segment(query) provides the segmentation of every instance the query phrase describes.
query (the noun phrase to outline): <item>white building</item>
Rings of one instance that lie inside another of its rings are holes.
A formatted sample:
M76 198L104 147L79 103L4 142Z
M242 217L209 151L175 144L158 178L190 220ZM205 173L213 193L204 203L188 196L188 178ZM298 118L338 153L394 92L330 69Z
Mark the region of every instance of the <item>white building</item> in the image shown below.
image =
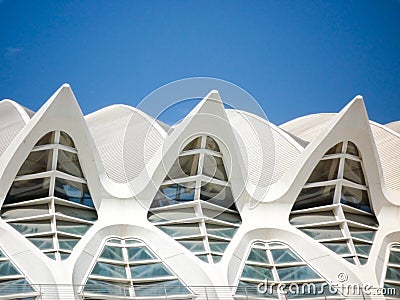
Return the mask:
M369 284L358 296L367 299L400 298L400 122L383 125L369 121L362 98L358 95L340 113L310 115L293 120L278 127L251 113L224 108L217 91L211 91L182 121L171 128L135 108L123 105L112 105L84 117L69 86L64 85L35 113L10 100L0 101L0 299L227 299L304 298L339 299L354 298L358 286ZM304 289L314 285L315 291ZM386 292L398 295L377 295Z

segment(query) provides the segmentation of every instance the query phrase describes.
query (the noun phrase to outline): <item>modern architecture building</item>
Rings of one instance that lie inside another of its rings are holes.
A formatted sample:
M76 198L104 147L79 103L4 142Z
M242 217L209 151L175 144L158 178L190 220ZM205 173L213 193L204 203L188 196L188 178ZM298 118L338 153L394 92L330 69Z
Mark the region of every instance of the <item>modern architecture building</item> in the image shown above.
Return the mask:
M249 112L225 108L217 91L212 91L182 120L171 127L133 107L122 105L113 105L84 116L69 86L65 84L35 113L11 100L2 100L0 107L0 299L326 299L390 299L400 298L400 121L384 125L369 120L362 97L358 95L338 113L308 115L277 126L265 119Z

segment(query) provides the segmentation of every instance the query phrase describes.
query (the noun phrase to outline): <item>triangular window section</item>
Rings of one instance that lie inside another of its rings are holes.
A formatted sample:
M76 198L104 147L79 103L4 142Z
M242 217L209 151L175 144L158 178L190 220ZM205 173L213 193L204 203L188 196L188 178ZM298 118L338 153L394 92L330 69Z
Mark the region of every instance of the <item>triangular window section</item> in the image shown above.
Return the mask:
M108 238L96 260L82 292L84 298L97 299L115 299L112 297L124 299L171 299L191 299L193 294L163 261L140 240L132 238L123 238Z
M327 281L323 278L314 270L288 246L281 242L272 242L258 241L251 244L247 258L244 263L239 280L234 298L237 299L259 299L263 298L278 299L290 299L294 298L311 299L319 298L340 299L344 297L330 287Z
M62 260L67 258L81 238L97 219L97 214L78 158L78 154L73 141L67 133L58 130L47 133L39 140L21 167L7 195L1 210L1 218L22 234L44 253L49 257L56 260Z
M374 237L379 225L370 204L368 183L364 175L362 159L355 144L349 141L345 141L336 145L329 150L317 165L298 196L290 214L290 223L334 252L353 264L362 265L366 263L373 243Z
M35 299L39 295L38 293L27 280L25 276L21 273L10 259L6 256L4 252L0 249L0 294L2 298L7 296L7 299Z
M188 142L168 173L152 203L148 216L148 220L153 223L160 229L172 237L202 260L209 263L216 263L220 261L225 250L241 223L241 218L237 210L231 190L226 168L218 143L211 136L201 135Z
M389 254L386 261L386 271L382 274L384 275L383 286L387 291L391 290L397 293L386 294L389 295L384 299L399 299L400 283L400 243L394 243L389 246Z

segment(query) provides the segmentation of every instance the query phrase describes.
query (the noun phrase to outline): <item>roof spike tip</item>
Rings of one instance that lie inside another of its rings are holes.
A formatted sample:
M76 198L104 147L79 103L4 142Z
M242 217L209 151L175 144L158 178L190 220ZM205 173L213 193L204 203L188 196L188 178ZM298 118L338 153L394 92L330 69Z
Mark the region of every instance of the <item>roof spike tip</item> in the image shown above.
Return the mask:
M207 114L224 116L225 119L226 117L222 100L218 91L216 90L211 90L193 109L187 116L190 117L200 114Z

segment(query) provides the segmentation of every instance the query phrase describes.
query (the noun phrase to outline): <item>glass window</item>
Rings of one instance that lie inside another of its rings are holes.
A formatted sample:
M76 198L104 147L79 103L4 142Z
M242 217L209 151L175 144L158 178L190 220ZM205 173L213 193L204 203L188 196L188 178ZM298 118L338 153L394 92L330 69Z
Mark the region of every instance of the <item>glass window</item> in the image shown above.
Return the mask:
M128 260L133 262L134 261L139 261L146 260L155 259L155 256L145 247L133 247L131 248L127 248L128 254Z
M16 176L20 176L30 174L35 174L48 171L52 169L52 164L53 150L52 149L48 150L34 151L30 153L25 161L19 170Z
M199 154L195 154L193 155L187 155L178 157L168 173L168 175L167 179L169 179L184 178L188 176L194 176L198 174L198 170Z
M367 229L360 228L354 227L349 226L350 233L353 238L357 238L366 240L371 241L373 241L376 231Z
M347 145L346 153L357 156L359 156L359 152L357 148L354 143L353 143L349 141Z
M326 186L307 188L303 188L298 197L293 207L293 210L298 210L316 207L322 206L329 205L333 204L333 200L335 191L335 186L333 185L331 186Z
M48 204L35 204L37 205L32 205L21 207L3 207L1 210L1 218L5 220L20 218L31 217L41 215L49 214L49 209Z
M126 273L125 267L123 266L117 265L113 265L106 263L101 262L97 262L92 272L93 275L104 276L102 277L119 278L127 278Z
M58 204L55 207L56 214L57 213L63 215L71 216L72 217L90 221L94 221L97 220L97 212L94 210L84 209L71 207Z
M94 206L90 193L86 184L78 182L68 180L60 178L56 178L55 185L54 196L76 203L91 207L95 207Z
M340 159L331 159L327 160L321 160L314 169L311 175L307 181L307 183L320 182L326 181L333 180L337 178L339 163Z
M400 265L400 252L395 251L391 251L389 257L389 263L396 264Z
M181 223L183 224L173 225L165 225L159 226L159 230L160 229L172 237L198 235L200 234L200 231L198 223Z
M247 297L248 295L253 296L258 296L264 298L278 299L277 289L277 285L270 290L270 286L268 286L266 293L259 293L258 283L247 282L240 280L236 292L236 294L240 295L244 295ZM272 289L272 293L270 292Z
M118 247L110 246L105 246L100 256L101 258L118 261L123 261L123 259L122 248Z
M217 225L206 223L206 225L207 233L210 234L222 237L231 239L234 235L236 233L237 229L236 227L229 227L221 225Z
M350 206L367 212L371 212L371 208L370 207L368 194L366 190L362 190L348 187L347 186L343 186L341 198L341 203L345 204Z
M372 246L371 244L358 243L354 243L354 244L357 254L362 255L364 255L368 256L370 252L370 250Z
M327 243L321 243L325 246L334 252L340 255L346 254L350 254L350 251L346 242L329 242Z
M319 212L313 213L291 214L290 217L290 223L293 225L301 225L317 223L333 221L337 220L336 219L332 211L323 211Z
M31 234L47 232L50 232L51 230L50 220L42 220L44 221L24 222L13 222L9 224L23 235Z
M75 153L70 152L62 150L58 150L57 170L77 177L83 178L84 176L79 162L78 155Z
M260 263L264 263L268 264L269 262L266 252L266 250L262 249L252 248L250 251L247 261L255 262Z
M90 227L90 225L86 224L77 223L64 221L57 220L56 224L57 228L58 231L72 234L79 235L84 235L86 232Z
M123 285L119 283L112 283L105 281L98 280L92 279L88 279L85 286L84 291L86 293L102 294L107 295L121 296L125 296L129 295L129 286L127 285Z
M179 209L173 209L166 211L162 211L151 213L149 213L148 220L151 222L157 222L180 219L181 220L195 217L195 213L193 208L183 208Z
M131 275L132 279L139 279L150 278L159 277L172 276L171 272L161 263L151 263L153 264L148 264L133 266L130 267Z
M190 294L190 292L182 284L179 280L171 280L169 281L164 281L156 283L147 283L135 284L134 288L136 297L147 297L166 296Z
M0 261L0 275L2 276L6 276L19 275L20 273L18 271L10 261Z
M336 145L329 149L325 154L326 155L334 154L338 153L342 153L342 149L343 143L340 143Z
M49 132L40 138L38 142L37 142L35 146L37 146L49 144L54 144L55 142L54 137L55 139L55 132Z
M212 240L209 239L209 244L211 251L215 252L219 252L223 253L227 247L229 243L230 242L224 242L220 241Z
M214 263L218 263L222 258L222 256L217 254L211 254L212 259Z
M318 240L325 239L330 239L343 237L342 231L341 230L339 226L328 226L324 227L305 228L301 228L302 231L313 238Z
M197 137L199 138L196 138L186 145L182 151L186 151L190 150L199 149L201 148L201 137Z
M47 197L49 196L49 190L50 178L37 178L39 179L22 180L18 181L14 181L7 195L5 200L5 204L19 203L25 201L30 200Z
M219 146L218 145L214 139L208 136L206 138L206 143L205 148L211 150L218 152L220 152Z
M75 148L75 145L72 139L68 134L63 131L60 131L60 144L74 148Z
M21 278L23 279L9 280L5 283L7 284L1 284L0 287L0 295L11 295L18 294L36 292L25 278ZM22 299L30 299L28 298L22 297L24 298ZM17 299L14 297L12 297L12 299ZM20 298L19 296L18 299Z
M274 280L272 272L270 268L249 265L245 265L242 273L241 277L252 279L265 280Z
M155 197L151 207L161 207L170 205L177 204L183 201L194 201L195 183L193 182L188 182L190 183L174 184L164 185L160 187L160 189Z
M30 237L32 238L28 238L33 244L41 250L49 250L54 248L53 243L53 238L51 237Z
M205 251L203 239L199 240L179 240L180 244L181 244L189 250L193 252L200 252Z
M218 210L204 209L203 207L203 215L212 219L215 219L231 223L236 224L240 224L241 222L241 218L239 214L237 213L226 212L216 211Z
M370 216L359 214L352 213L348 212L345 211L344 213L346 220L347 220L371 226L376 227L379 225L377 220L375 216Z
M227 181L228 179L225 169L223 161L224 160L220 157L213 156L206 154L204 156L203 170L203 174L208 176L214 178L224 181Z
M230 208L234 203L233 194L232 196L231 190L229 186L224 186L212 183L208 183L202 182L202 184L200 192L200 199L203 200L207 201L226 208Z
M400 281L400 269L398 268L393 267L389 267L387 268L386 279L397 281Z
M360 162L348 159L345 159L344 169L343 178L348 180L359 184L364 185L366 184L363 171L362 166Z
M271 250L272 255L275 264L280 264L296 262L301 262L301 259L296 255L289 249L275 249Z
M66 250L70 250L72 251L75 246L79 241L79 239L67 238L62 238L58 237L58 240L60 249Z
M305 266L296 266L294 267L278 267L277 270L279 277L281 281L295 281L302 280L317 279L321 277L310 268L311 267Z

